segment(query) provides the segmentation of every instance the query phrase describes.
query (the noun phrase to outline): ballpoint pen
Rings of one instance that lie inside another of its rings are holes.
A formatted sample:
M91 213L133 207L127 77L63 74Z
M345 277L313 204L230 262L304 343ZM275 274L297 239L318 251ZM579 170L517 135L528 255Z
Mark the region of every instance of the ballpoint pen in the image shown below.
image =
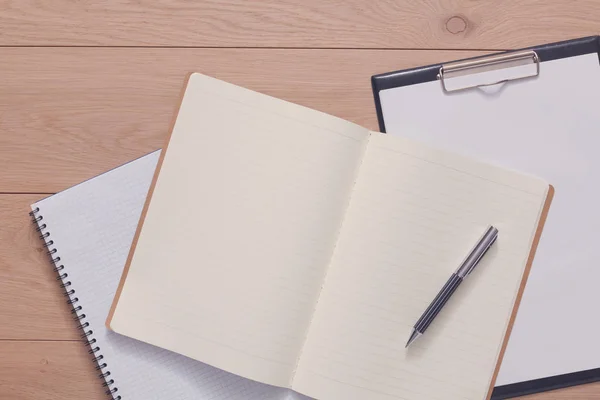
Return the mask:
M419 319L415 324L406 346L407 347L423 334L461 283L474 269L478 264L481 259L496 240L498 236L498 230L493 226L489 226L465 259L451 276L443 287Z

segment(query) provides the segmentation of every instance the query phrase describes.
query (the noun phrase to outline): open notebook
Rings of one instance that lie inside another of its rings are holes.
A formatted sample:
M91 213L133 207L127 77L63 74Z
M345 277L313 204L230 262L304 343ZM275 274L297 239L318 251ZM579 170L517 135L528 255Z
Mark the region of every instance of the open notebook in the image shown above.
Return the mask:
M104 323L119 281L160 153L157 151L64 191L32 204L33 214L49 248L56 251L52 256L55 260L70 299L90 343L90 350L97 349L92 357L98 357L99 374L104 375L115 400L249 400L300 400L305 398L290 391L261 384L225 372L191 359L115 333L105 328Z
M195 73L190 78L166 149L162 154L107 324L116 332L162 347L256 381L294 390L319 399L482 399L489 395L510 324L552 194L551 187L542 180L433 149L418 142L371 132L349 122ZM419 343L405 351L404 346L410 328L489 223L500 229L499 239L472 277L461 287Z

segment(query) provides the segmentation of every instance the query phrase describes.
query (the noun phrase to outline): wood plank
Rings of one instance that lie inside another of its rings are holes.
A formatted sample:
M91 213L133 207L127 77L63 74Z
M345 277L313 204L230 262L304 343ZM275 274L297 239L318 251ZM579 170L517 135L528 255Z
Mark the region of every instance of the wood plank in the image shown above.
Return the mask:
M39 399L52 400L74 400L78 399L101 400L106 399L99 379L85 347L79 342L12 342L0 341L0 383L2 399L35 400ZM585 400L600 399L600 383L595 383L518 398L524 400Z
M564 389L552 391L516 398L516 399L527 400L596 400L600 399L600 382L590 384L582 385Z
M0 195L0 221L2 221L0 231L0 339L50 339L73 340L78 338L77 326L70 317L70 310L57 281L49 260L28 215L29 205L44 196L36 195Z
M68 311L37 237L27 217L28 205L38 199L40 195L0 195L0 220L4 221L0 232L0 339L75 339L77 335ZM9 398L27 399L41 398L40 393L46 393L45 399L95 398L99 386L89 371L85 372L90 359L80 342L33 343L0 341L0 387L8 387ZM600 398L600 383L536 395L524 398L528 400L577 400ZM80 395L89 391L86 397Z
M378 129L370 82L371 74L483 54L469 51L300 50L248 49L179 49L83 48L3 48L0 62L0 192L56 192L162 146L180 95L186 73L197 71L344 118L372 129Z
M101 385L102 381L98 378L91 357L82 343L76 342L0 342L0 398L4 399L25 400L73 400L77 399L96 400L106 400L107 398Z
M348 0L344 1L322 0L204 0L191 2L186 0L118 0L107 2L74 2L70 0L57 0L50 2L5 0L0 3L0 45L55 45L242 47L403 48L444 48L499 49L519 47L600 33L600 3L596 0L578 0L575 7L572 2L561 0L520 0L486 1L458 0L450 2L442 0Z
M0 234L0 386L9 390L2 393L14 399L64 399L95 398L101 395L97 381L94 377L88 355L80 342L25 342L1 341L4 339L73 339L77 337L75 328L69 317L69 313L42 249L27 217L28 205L38 199L40 195L0 195L0 220L4 221ZM600 398L600 383L524 397L523 400L584 400Z

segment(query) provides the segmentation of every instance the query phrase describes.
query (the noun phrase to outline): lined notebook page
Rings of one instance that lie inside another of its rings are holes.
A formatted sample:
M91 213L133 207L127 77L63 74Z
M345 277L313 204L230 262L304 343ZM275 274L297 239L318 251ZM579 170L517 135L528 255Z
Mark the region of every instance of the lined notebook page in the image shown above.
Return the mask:
M374 133L370 140L354 192L293 385L294 390L319 399L422 400L477 400L484 399L487 394L549 186L540 180L433 150L405 139ZM499 228L499 238L475 271L461 286L423 336L406 351L404 347L414 324L490 223Z
M369 133L366 129L334 117L198 74L193 74L189 81L120 298L110 325L117 332L165 348L248 378L278 386L289 387L332 251Z
M87 322L102 356L102 363L107 364L102 373L110 371L114 384L123 400L249 400L302 400L307 398L285 389L277 388L244 379L183 356L112 332L105 328L104 324L121 275L160 153L157 151L57 194L44 199L32 205L32 209L39 207L40 211L35 215L42 215L52 241L65 268L61 272L69 274L64 280L72 283L69 289L73 289L82 309L78 315L84 314ZM98 378L98 390L103 382Z

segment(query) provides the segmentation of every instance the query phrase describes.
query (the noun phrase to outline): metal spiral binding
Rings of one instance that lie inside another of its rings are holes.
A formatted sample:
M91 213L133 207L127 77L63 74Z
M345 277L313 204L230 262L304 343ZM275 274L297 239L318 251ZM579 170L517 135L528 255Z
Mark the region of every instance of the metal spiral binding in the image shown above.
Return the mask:
M47 229L47 225L43 222L43 217L40 212L40 208L36 207L29 215L36 226L36 230L39 234L39 238L43 241L43 247L47 248L47 253L57 274L56 280L62 282L60 287L64 289L64 295L68 297L67 304L72 306L71 313L74 319L79 322L78 328L82 333L81 338L85 341L85 345L89 348L88 353L93 356L92 360L96 365L96 371L102 372L97 376L103 380L102 386L106 388L105 393L113 400L122 400L121 396L116 394L119 389L115 386L115 381L110 378L111 372L106 370L107 364L103 362L104 356L98 353L101 347L96 346L96 339L92 337L94 330L88 329L90 325L86 320L86 316L81 305L76 305L79 300L75 295L76 291L71 286L71 281L67 281L68 273L62 271L66 268L60 263L61 259L57 254L59 250L54 246L54 242L51 238L51 234Z

